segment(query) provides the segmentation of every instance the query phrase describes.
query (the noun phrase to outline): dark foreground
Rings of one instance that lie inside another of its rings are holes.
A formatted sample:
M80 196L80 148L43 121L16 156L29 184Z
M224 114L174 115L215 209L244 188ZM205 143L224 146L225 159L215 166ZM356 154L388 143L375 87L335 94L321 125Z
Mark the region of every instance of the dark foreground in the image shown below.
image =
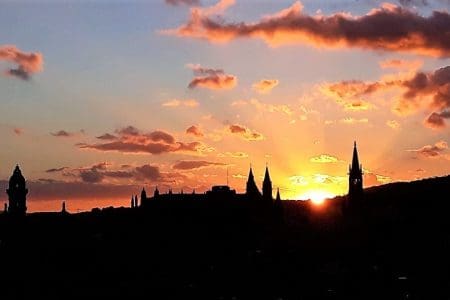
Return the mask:
M268 209L254 203L211 201L180 201L152 202L147 209L109 209L73 215L53 214L32 214L21 220L12 220L6 216L0 216L0 299L28 298L33 299L40 297L64 299L68 297L109 297L159 299L450 299L450 203L448 199L450 188L450 177L411 183L390 185L365 191L365 205L351 214L342 215L341 204L343 198L330 201L322 207L315 207L306 202L283 201L283 211Z

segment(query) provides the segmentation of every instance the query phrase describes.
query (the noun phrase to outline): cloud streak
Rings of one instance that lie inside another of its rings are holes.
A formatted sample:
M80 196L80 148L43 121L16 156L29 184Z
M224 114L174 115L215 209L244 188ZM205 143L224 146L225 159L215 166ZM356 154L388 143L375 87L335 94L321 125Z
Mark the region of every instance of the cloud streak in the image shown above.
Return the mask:
M16 66L15 68L11 68L6 71L6 74L23 80L29 80L32 74L42 71L43 67L43 57L41 53L37 52L33 52L27 53L22 51L13 45L4 45L0 47L0 61L6 61L15 64Z
M421 156L427 158L436 158L441 157L443 153L447 150L448 150L448 143L442 140L437 142L433 145L426 145L418 149L408 150L407 151L416 153Z
M429 16L421 16L415 11L407 8L386 3L364 15L354 16L347 13L337 13L326 16L319 14L312 16L303 12L303 4L298 1L291 6L272 15L266 16L256 22L228 22L221 18L216 18L209 13L205 13L205 9L192 8L188 22L177 28L163 31L163 33L180 37L196 38L214 42L226 42L239 38L251 38L260 39L272 46L277 46L289 44L307 44L322 48L354 48L400 52L404 52L443 57L450 57L450 42L448 38L450 31L450 16L448 12L442 11L435 11ZM220 1L218 5L223 3L228 1Z
M172 166L173 169L180 170L190 170L197 169L214 166L223 166L227 164L225 164L216 162L202 161L190 161L185 160L177 162Z

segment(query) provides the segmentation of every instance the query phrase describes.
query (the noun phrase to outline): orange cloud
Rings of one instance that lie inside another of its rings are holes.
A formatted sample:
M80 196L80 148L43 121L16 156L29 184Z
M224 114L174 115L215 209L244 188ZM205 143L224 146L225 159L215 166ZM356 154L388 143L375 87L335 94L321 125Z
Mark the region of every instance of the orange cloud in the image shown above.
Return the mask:
M191 126L190 127L186 129L186 134L190 134L195 136L198 137L202 137L204 136L203 132L199 129L200 128L194 125L193 125Z
M256 141L263 140L264 136L261 134L255 131L253 131L241 125L233 124L235 125L230 125L228 128L231 133L239 135L244 139L248 141Z
M386 125L391 128L395 130L396 130L400 129L400 125L399 122L398 122L394 120L388 120L387 122L386 120Z
M388 60L384 60L379 62L380 67L384 69L388 68L405 69L414 70L418 69L423 65L423 61L419 60L411 60L395 59L392 59Z
M142 132L133 126L129 126L115 131L118 135L117 140L109 141L104 143L90 144L83 143L76 145L82 149L92 149L100 151L114 151L126 153L139 153L158 154L174 152L199 153L210 152L214 150L214 149L196 141L194 142L187 143L176 141L172 135L163 131L158 130L146 133Z
M446 126L444 120L449 118L450 102L450 65L431 72L418 71L412 76L408 78L403 78L399 77L387 80L381 80L377 82L349 81L344 81L331 84L322 89L326 93L340 98L344 102L380 91L383 91L392 88L398 88L403 90L403 94L396 102L392 110L398 114L403 115L410 114L423 107L434 110L435 114L430 115L424 125L434 128L442 128Z
M336 157L331 155L325 154L321 154L321 155L313 157L310 158L310 162L317 163L335 163L341 161Z
M226 164L216 162L202 161L188 161L184 160L176 163L172 166L173 169L180 170L189 170L203 168L213 166L223 166Z
M416 153L423 157L428 158L437 158L442 156L443 152L444 152L449 149L448 148L448 143L442 140L437 142L433 145L426 145L418 149L408 150L407 151Z
M327 16L318 14L314 16L305 14L301 2L297 1L292 6L272 15L264 17L258 21L250 23L242 22L227 22L222 18L216 18L212 15L215 11L206 12L209 9L192 8L188 22L177 28L163 31L163 33L177 36L202 39L214 42L226 42L239 38L258 38L273 46L289 44L307 44L323 48L356 48L376 50L410 52L420 54L446 57L450 56L450 43L448 39L450 32L450 14L445 11L435 11L428 17L420 16L418 12L402 7L386 3L362 16L353 16L348 13L338 13ZM221 6L219 13L234 2L230 1L221 1L215 6Z
M253 84L252 87L253 89L259 93L263 94L267 94L268 93L279 84L279 81L276 79L264 79L260 81Z
M14 45L5 45L0 47L0 61L4 60L5 61L10 62L17 65L17 68L12 68L6 71L6 74L12 76L19 78L23 80L28 80L32 74L42 71L43 67L43 57L41 53L37 52L26 53L20 50Z
M193 107L197 107L199 106L199 102L194 99L178 100L180 99L172 99L162 103L163 108L164 107L179 107L181 106L193 108Z
M240 151L236 152L228 152L220 153L216 156L220 157L224 157L241 158L247 158L248 156L248 154L244 152L239 152Z
M339 122L343 124L351 125L356 124L367 123L370 121L366 118L357 119L350 117L345 117L347 118L340 119Z
M233 75L227 74L221 69L204 68L199 65L188 64L187 67L193 70L195 76L189 84L188 87L191 89L198 87L218 90L221 89L230 89L234 88L237 84L237 77Z

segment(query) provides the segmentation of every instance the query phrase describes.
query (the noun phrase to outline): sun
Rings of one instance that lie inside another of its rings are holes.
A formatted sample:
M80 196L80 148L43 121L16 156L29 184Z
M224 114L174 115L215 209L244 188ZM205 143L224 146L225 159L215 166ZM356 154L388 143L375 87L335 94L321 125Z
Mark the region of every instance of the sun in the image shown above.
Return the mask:
M299 196L299 199L304 200L311 200L313 204L318 205L320 205L324 203L326 199L331 198L335 196L333 193L327 191L319 190L310 190Z

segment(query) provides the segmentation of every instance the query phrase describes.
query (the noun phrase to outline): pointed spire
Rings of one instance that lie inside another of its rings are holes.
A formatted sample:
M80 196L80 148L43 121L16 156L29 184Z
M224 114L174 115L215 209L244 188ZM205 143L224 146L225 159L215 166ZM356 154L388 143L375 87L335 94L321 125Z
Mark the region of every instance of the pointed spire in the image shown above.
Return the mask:
M280 192L279 193L279 188L277 188L276 201L281 201Z
M252 166L250 163L249 173L248 177L248 181L255 179L254 178L254 176L252 170Z
M264 181L270 181L268 182L272 181L270 179L269 171L267 163L266 162L266 167L265 172Z
M352 161L351 169L355 169L355 170L359 169L360 165L359 163L358 154L357 150L356 141L354 141L354 145Z

